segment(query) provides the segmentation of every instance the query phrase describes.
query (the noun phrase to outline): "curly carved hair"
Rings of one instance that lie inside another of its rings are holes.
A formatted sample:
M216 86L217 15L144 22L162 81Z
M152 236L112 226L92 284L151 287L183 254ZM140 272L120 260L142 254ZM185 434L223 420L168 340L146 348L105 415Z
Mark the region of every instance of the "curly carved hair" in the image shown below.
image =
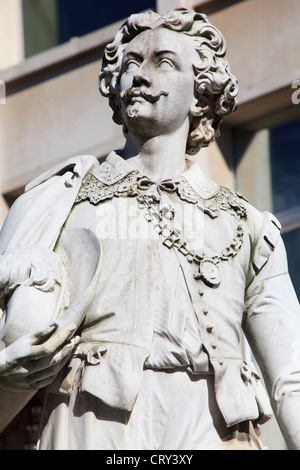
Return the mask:
M119 83L120 73L125 48L132 39L142 32L148 29L164 28L181 33L191 37L201 60L197 65L193 65L195 77L195 84L194 93L198 101L199 111L192 116L186 152L191 155L196 154L201 148L209 145L219 134L219 127L224 116L229 114L237 108L236 96L238 92L237 78L231 73L228 62L225 56L226 50L226 44L223 36L220 31L209 22L206 15L184 8L175 8L165 16L161 16L152 11L131 15L119 30L113 42L107 45L104 54L101 72L99 78L99 88L102 95L109 98L109 103L113 111L113 120L118 124L123 124L120 108Z

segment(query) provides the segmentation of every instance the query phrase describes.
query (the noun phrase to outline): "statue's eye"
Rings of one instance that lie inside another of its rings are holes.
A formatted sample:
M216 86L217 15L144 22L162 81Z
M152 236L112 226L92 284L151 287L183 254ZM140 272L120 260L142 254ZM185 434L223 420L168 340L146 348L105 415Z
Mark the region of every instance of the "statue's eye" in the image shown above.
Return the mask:
M125 69L127 71L128 71L132 72L138 70L139 66L140 68L140 63L135 59L130 59L126 62Z
M163 58L158 61L157 67L162 70L168 70L175 69L175 66L172 60L168 58Z

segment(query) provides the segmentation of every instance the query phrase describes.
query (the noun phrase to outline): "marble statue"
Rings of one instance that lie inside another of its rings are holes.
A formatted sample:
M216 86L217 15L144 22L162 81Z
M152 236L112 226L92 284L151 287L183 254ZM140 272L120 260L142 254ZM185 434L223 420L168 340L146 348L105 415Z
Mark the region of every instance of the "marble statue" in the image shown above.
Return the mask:
M177 8L164 17L152 11L130 16L105 50L99 81L101 93L109 99L114 121L123 127L126 142L123 151L112 151L101 165L94 156L77 156L48 171L29 184L9 212L0 235L1 338L0 365L0 422L2 431L38 391L44 397L36 449L151 449L265 449L259 437L259 427L271 417L273 409L289 448L300 449L300 363L297 351L300 335L299 305L290 280L279 223L272 214L259 212L239 194L205 177L193 156L217 138L222 119L236 109L237 81L226 60L224 37L204 16L189 9ZM245 361L240 348L241 328L247 338L265 382L267 391L254 364Z

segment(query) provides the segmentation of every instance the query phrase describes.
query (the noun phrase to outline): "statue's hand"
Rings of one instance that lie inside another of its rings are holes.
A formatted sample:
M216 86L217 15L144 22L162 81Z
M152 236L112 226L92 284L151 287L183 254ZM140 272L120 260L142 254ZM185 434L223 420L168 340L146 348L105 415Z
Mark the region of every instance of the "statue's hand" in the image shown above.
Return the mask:
M69 359L79 341L80 337L72 337L77 327L73 323L69 323L63 328L59 330L57 324L50 326L48 330L32 335L24 335L7 347L0 351L0 390L5 391L22 392L39 389L48 385L54 380L57 374Z

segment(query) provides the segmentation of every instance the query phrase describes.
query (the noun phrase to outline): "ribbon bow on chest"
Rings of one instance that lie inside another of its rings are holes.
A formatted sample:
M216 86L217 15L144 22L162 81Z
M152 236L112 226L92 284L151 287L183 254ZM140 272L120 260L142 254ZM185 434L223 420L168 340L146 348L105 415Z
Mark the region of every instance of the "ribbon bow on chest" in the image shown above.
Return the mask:
M174 193L176 191L177 187L176 183L171 179L162 181L156 184L147 177L142 177L138 183L138 189L146 192L138 196L138 201L145 203L149 206L153 204L159 204L158 210L160 215L165 218L170 220L174 217L175 211L175 206L167 195L162 192Z

